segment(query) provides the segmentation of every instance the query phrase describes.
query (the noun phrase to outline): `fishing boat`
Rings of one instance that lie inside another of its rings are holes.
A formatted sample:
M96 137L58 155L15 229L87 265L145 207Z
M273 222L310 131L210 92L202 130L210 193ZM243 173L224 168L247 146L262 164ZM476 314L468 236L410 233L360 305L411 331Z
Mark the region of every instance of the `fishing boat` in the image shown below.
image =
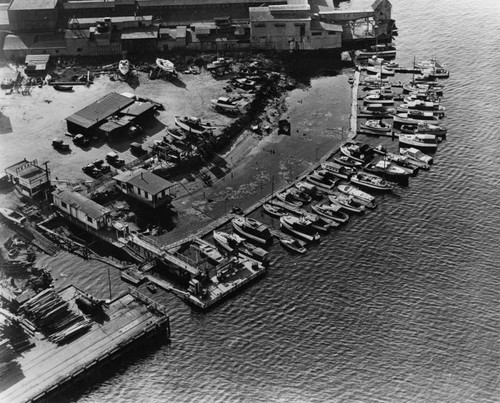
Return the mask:
M333 204L337 204L342 209L346 212L360 214L364 213L365 209L364 205L356 202L353 197L343 194L334 194L328 196L329 201Z
M222 68L226 68L230 66L232 62L232 60L231 59L227 59L223 57L218 57L217 59L212 62L211 62L206 65L206 69L210 71L210 70L214 70Z
M417 125L420 123L427 123L435 125L438 125L440 121L438 117L434 116L433 112L410 110L406 113L396 113L393 118L393 122L394 126L408 124L412 124Z
M266 262L268 261L268 252L264 249L256 246L250 243L245 241L245 238L243 238L237 234L230 234L225 232L219 231L213 231L213 236L214 240L222 249L226 250L229 254L239 253L246 256L259 261Z
M375 201L375 197L368 193L352 185L339 185L338 188L339 191L347 195L351 196L358 202L369 208L375 208L376 206Z
M313 172L306 177L306 180L321 189L327 191L332 190L335 186L337 182L336 180L328 179L323 176L322 176L316 172Z
M73 91L73 86L69 85L54 84L53 87L56 90L62 92L69 92Z
M343 155L348 157L357 162L364 163L373 156L373 149L367 144L363 144L359 142L354 140L344 142L340 147L340 150Z
M331 161L326 161L321 164L322 168L328 171L335 176L341 179L348 180L350 176L352 176L355 172L356 174L356 169Z
M311 225L310 221L309 221L303 217L299 217L291 215L287 215L280 218L280 226L293 234L298 237L308 242L319 242L320 236L316 231Z
M412 147L408 147L410 148L400 148L400 151L401 155L402 155L428 165L431 165L433 162L433 157L428 155L427 155L420 150Z
M125 60L121 60L118 64L118 69L121 75L126 76L130 71L130 64L128 60L124 59Z
M198 134L206 134L210 129L214 130L209 125L203 124L200 118L196 117L191 117L185 116L183 117L179 116L175 116L175 124L182 129L189 133Z
M273 217L279 218L280 217L288 214L288 212L283 208L279 206L272 204L268 203L266 203L262 206L265 212Z
M156 65L163 71L168 73L172 73L175 72L175 67L174 63L166 59L161 58L157 58L156 61Z
M267 246L271 244L273 237L268 227L262 223L254 219L250 218L243 217L240 217L232 219L232 225L235 230L241 235L246 238L259 244Z
M306 245L306 243L297 239L293 238L285 238L281 237L280 240L281 245L290 251L298 253L303 254L307 252Z
M383 120L379 119L381 120L368 120L364 123L360 124L360 129L371 132L378 133L386 133L391 132L392 128L392 126L383 122Z
M308 194L313 198L317 198L322 197L323 193L321 190L319 190L317 186L313 184L306 181L299 181L295 183L295 187L301 191Z
M350 181L356 185L372 190L383 191L389 191L394 190L395 184L384 179L378 176L364 171L360 171L355 175L350 178Z
M399 154L388 152L384 147L380 145L375 148L376 151L383 155L385 160L390 161L406 169L410 172L412 176L418 173L419 169L429 169L428 164L421 162L412 160L406 156Z
M365 171L378 175L390 181L395 182L401 185L407 186L409 182L409 176L413 174L414 171L400 166L391 161L387 159L380 159L378 162L372 163L367 164L364 168Z
M350 216L346 213L341 211L341 206L337 205L317 204L312 206L313 211L314 211L321 216L341 223L346 223Z
M447 129L439 125L434 125L426 123L418 123L417 125L413 124L408 124L402 125L400 129L402 133L409 134L433 134L442 139L446 138Z
M302 207L304 203L294 198L292 194L288 192L283 192L276 195L276 197L280 200L291 205L295 207Z
M0 213L4 218L10 222L15 224L21 226L26 222L26 217L22 214L11 209L7 208L0 208Z
M227 97L218 97L220 98L210 100L212 105L213 105L215 109L219 109L221 110L234 112L238 110L239 106L238 104L237 104L229 98Z
M398 138L399 140L399 148L416 148L424 152L428 152L432 153L437 151L438 143L437 137L432 134L400 134Z
M353 159L345 155L341 155L337 157L332 158L334 159L332 160L342 165L352 168L358 168L362 166L363 162L356 160Z
M378 103L369 103L360 108L360 113L364 115L369 115L367 116L372 117L385 118L390 117L396 112L395 108L385 105Z

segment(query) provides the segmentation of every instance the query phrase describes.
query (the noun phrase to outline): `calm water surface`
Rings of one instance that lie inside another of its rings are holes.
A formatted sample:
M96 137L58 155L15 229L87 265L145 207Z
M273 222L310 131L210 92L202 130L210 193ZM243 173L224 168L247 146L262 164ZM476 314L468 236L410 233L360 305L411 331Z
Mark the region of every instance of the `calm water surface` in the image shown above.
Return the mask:
M414 56L421 60L435 56L450 67L451 76L445 83L446 124L449 130L449 139L440 145L434 168L411 179L410 187L380 198L379 208L363 217L354 217L346 227L326 237L304 257L291 257L278 246L273 249L271 268L263 280L207 314L194 313L173 295L166 296L164 301L172 316L173 336L171 345L162 347L124 367L77 399L81 402L223 402L498 402L500 398L500 273L499 269L500 215L498 124L500 120L498 67L500 60L500 1L432 0L406 1L393 0L393 14L399 28L398 62L410 66ZM388 139L385 144L395 149Z

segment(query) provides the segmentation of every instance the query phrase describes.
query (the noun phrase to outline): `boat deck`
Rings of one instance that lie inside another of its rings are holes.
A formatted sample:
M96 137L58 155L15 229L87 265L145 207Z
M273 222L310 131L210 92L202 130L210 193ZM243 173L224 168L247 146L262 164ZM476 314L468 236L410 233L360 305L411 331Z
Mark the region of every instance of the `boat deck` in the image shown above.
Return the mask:
M96 364L103 363L117 355L119 351L133 341L166 326L168 335L168 317L161 306L154 312L136 297L131 294L125 294L111 302L99 319L99 322L92 321L92 326L88 332L66 344L58 345L50 341L40 333L36 333L31 338L35 346L17 357L18 370L9 372L9 376L2 380L0 384L0 401L7 402L35 401L71 380L77 378ZM63 300L68 301L72 309L78 310L75 301L79 294L78 289L72 285L59 292Z

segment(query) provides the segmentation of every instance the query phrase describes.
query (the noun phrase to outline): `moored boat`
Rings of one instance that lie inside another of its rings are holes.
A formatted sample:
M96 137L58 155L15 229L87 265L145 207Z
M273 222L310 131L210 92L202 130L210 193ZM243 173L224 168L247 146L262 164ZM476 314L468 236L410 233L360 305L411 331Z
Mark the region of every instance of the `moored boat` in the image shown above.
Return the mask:
M298 253L303 254L307 252L306 245L306 243L297 239L293 238L285 238L281 237L280 240L281 245L290 251Z
M347 195L351 196L358 202L369 208L373 208L376 207L375 200L374 196L352 185L339 185L338 188L339 191Z
M419 123L417 124L408 124L402 125L400 129L402 133L409 134L435 134L438 138L445 139L447 133L447 129L439 125L434 125L426 123Z
M428 165L431 165L433 162L433 157L427 155L420 150L412 147L408 148L400 148L400 151L401 155L408 157L417 161L419 161Z
M377 66L369 66L365 67L366 71L370 74L380 74L383 76L394 76L395 74L395 70L384 65L379 65Z
M368 94L370 95L366 95L363 99L363 103L366 104L374 103L386 105L394 105L394 99L392 98L385 98L383 95L379 94Z
M372 163L367 164L364 168L365 171L378 175L390 181L395 182L401 185L407 186L409 182L409 176L413 174L413 170L408 169L401 167L387 159L380 159L378 162Z
M355 175L350 178L350 181L356 185L374 190L381 191L390 191L394 189L394 184L376 175L366 172L361 171Z
M201 254L217 264L221 263L224 259L224 258L220 253L214 246L203 240L195 238L193 242L195 248L199 250Z
M337 182L336 180L328 179L323 176L319 175L317 172L313 172L306 177L306 180L324 191L327 191L332 190L335 186Z
M332 161L326 161L321 164L322 168L330 172L335 176L341 179L348 180L351 175L353 175L356 171L355 169Z
M348 157L357 162L364 163L373 156L373 149L367 144L363 144L354 140L344 142L340 147L340 150L342 154Z
M230 254L239 253L246 256L259 261L267 262L268 258L268 252L262 248L245 241L245 239L237 234L230 234L225 232L219 231L213 231L213 236L214 240L221 248L225 250Z
M366 115L370 115L370 117L379 117L377 118L391 117L392 114L396 112L395 108L385 105L378 103L370 103L360 108L360 113Z
M308 242L319 242L320 236L315 229L311 226L311 222L303 217L299 217L291 215L287 215L280 218L280 223L281 227L287 230L296 236Z
M240 217L232 219L232 224L234 229L241 235L252 241L265 246L270 245L272 242L273 237L268 227L262 223L254 219L250 218L243 217Z
M336 204L334 205L320 204L312 205L312 209L319 215L332 220L336 221L340 223L345 223L348 221L349 217L347 213L341 211L341 206Z
M319 190L317 186L313 184L306 181L300 181L295 183L295 187L301 191L308 194L313 198L317 198L322 197L323 193L321 190Z
M334 194L328 196L330 203L339 205L345 212L352 213L360 214L364 213L365 209L364 205L356 202L353 197L343 194Z
M433 152L437 151L438 143L437 137L432 134L400 134L398 138L400 148L416 148L424 152Z
M358 168L362 166L363 162L356 160L353 159L345 155L341 155L337 157L332 158L334 159L332 160L342 165L352 168Z
M303 206L303 202L298 200L294 198L292 194L287 192L283 192L276 195L276 197L280 200L291 205L295 207L301 207Z
M264 203L262 207L266 213L274 217L278 218L289 213L286 210L279 206L272 204L268 203Z
M416 125L426 122L434 125L438 125L440 121L437 116L435 116L432 112L412 110L410 110L406 113L396 113L393 118L393 122L394 126L408 124L412 124Z
M22 214L18 212L8 208L0 208L0 213L4 218L10 222L15 224L21 226L26 222L26 217Z
M368 120L364 123L360 124L360 129L376 133L387 133L391 131L392 130L392 126L388 124L383 122L383 120Z

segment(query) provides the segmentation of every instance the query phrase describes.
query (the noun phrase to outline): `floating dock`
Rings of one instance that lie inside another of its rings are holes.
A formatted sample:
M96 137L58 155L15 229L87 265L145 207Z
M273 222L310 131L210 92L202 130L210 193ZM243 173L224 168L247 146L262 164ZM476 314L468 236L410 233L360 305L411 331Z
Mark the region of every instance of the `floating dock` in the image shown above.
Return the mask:
M170 329L169 318L164 307L158 304L134 290L129 290L129 292L113 300L105 306L99 317L87 317L91 324L90 329L84 334L65 344L55 344L39 332L35 332L29 337L35 346L13 358L16 370L10 372L1 381L0 402L23 402L52 401L57 394L77 383L91 371L101 367L119 357L139 342L157 335L165 340L170 338ZM83 293L74 286L69 286L57 293L76 313L81 314L75 300Z

